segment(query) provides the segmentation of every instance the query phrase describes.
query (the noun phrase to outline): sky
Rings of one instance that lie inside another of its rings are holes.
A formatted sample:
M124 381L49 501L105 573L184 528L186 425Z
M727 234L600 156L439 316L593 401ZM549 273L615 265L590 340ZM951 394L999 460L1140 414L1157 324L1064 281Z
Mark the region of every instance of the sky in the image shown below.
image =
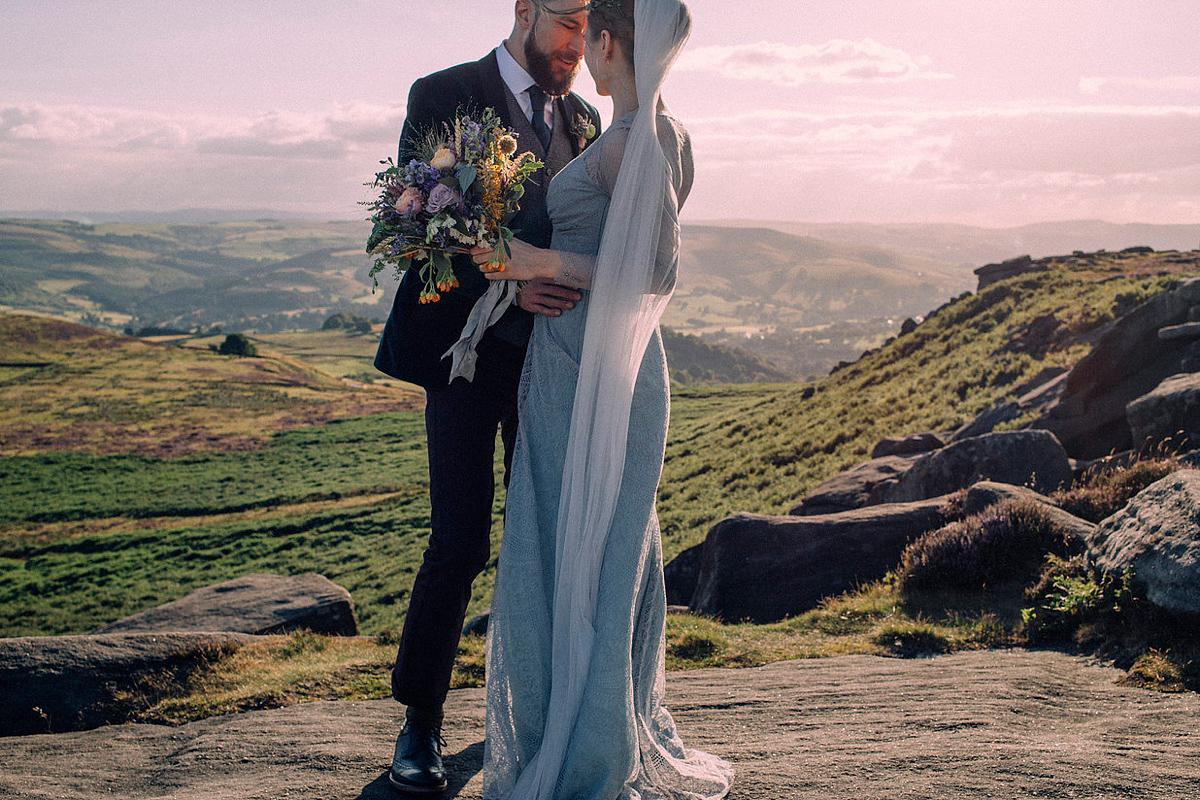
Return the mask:
M1200 1L1185 0L690 0L694 33L665 85L664 98L692 135L697 177L683 221L727 219L889 223L955 223L996 227L1075 219L1172 224L1200 224ZM512 27L512 0L3 0L0 4L0 210L166 211L184 208L265 209L359 219L377 162L394 154L410 83L424 74L483 55L507 36ZM610 119L610 106L582 70L575 87Z

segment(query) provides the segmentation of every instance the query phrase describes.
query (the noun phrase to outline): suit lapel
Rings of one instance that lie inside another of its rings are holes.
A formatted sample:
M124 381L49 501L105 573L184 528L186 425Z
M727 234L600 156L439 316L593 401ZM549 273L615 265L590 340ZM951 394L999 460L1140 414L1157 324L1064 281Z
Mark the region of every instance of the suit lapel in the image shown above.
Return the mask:
M485 103L497 111L505 125L511 128L516 127L510 101L512 95L500 74L496 54L494 49L478 62L481 89Z

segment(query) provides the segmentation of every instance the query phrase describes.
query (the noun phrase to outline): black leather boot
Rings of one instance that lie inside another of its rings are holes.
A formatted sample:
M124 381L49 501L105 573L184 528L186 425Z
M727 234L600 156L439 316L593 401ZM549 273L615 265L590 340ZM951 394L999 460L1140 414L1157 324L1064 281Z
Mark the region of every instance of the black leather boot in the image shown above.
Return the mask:
M404 726L397 739L393 762L389 775L389 781L394 788L401 792L419 794L439 793L447 789L447 779L442 757L441 750L445 743L438 726L409 721Z

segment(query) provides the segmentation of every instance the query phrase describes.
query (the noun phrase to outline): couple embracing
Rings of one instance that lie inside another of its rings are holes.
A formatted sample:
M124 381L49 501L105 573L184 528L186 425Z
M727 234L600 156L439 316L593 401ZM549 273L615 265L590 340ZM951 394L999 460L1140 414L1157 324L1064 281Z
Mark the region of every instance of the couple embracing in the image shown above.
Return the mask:
M431 539L414 583L392 679L393 696L407 708L389 779L403 793L438 793L448 785L441 754L442 709L472 582L489 560L495 436L500 428L508 493L488 636L484 797L514 799L720 798L728 792L733 774L727 762L684 746L663 703L665 596L655 498L664 457L670 386L657 322L674 286L678 255L678 211L692 184L690 138L661 102L660 85L690 31L690 15L681 0L515 0L515 23L510 37L485 58L420 79L410 92L399 163L408 163L407 144L418 131L439 126L464 108L493 108L546 167L527 186L504 270L485 275L465 256L453 264L460 286L435 304L421 305L411 270L401 283L375 359L379 370L425 387L431 506ZM447 353L491 279L526 281L510 307L478 343L474 377L451 379ZM612 97L614 122L600 135L597 111L569 90L583 60L602 95ZM475 251L478 264L496 257L491 251Z

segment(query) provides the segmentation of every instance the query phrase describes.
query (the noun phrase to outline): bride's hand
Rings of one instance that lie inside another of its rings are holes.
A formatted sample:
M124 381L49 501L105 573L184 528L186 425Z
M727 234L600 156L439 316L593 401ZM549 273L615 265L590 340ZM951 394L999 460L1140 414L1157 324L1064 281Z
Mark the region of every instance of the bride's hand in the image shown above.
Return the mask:
M484 270L485 276L492 280L531 280L537 278L552 277L554 272L545 256L552 251L536 247L518 239L514 239L509 242L510 254L507 256L496 250L477 246L470 251L476 264ZM487 264L500 264L500 269L488 271Z

